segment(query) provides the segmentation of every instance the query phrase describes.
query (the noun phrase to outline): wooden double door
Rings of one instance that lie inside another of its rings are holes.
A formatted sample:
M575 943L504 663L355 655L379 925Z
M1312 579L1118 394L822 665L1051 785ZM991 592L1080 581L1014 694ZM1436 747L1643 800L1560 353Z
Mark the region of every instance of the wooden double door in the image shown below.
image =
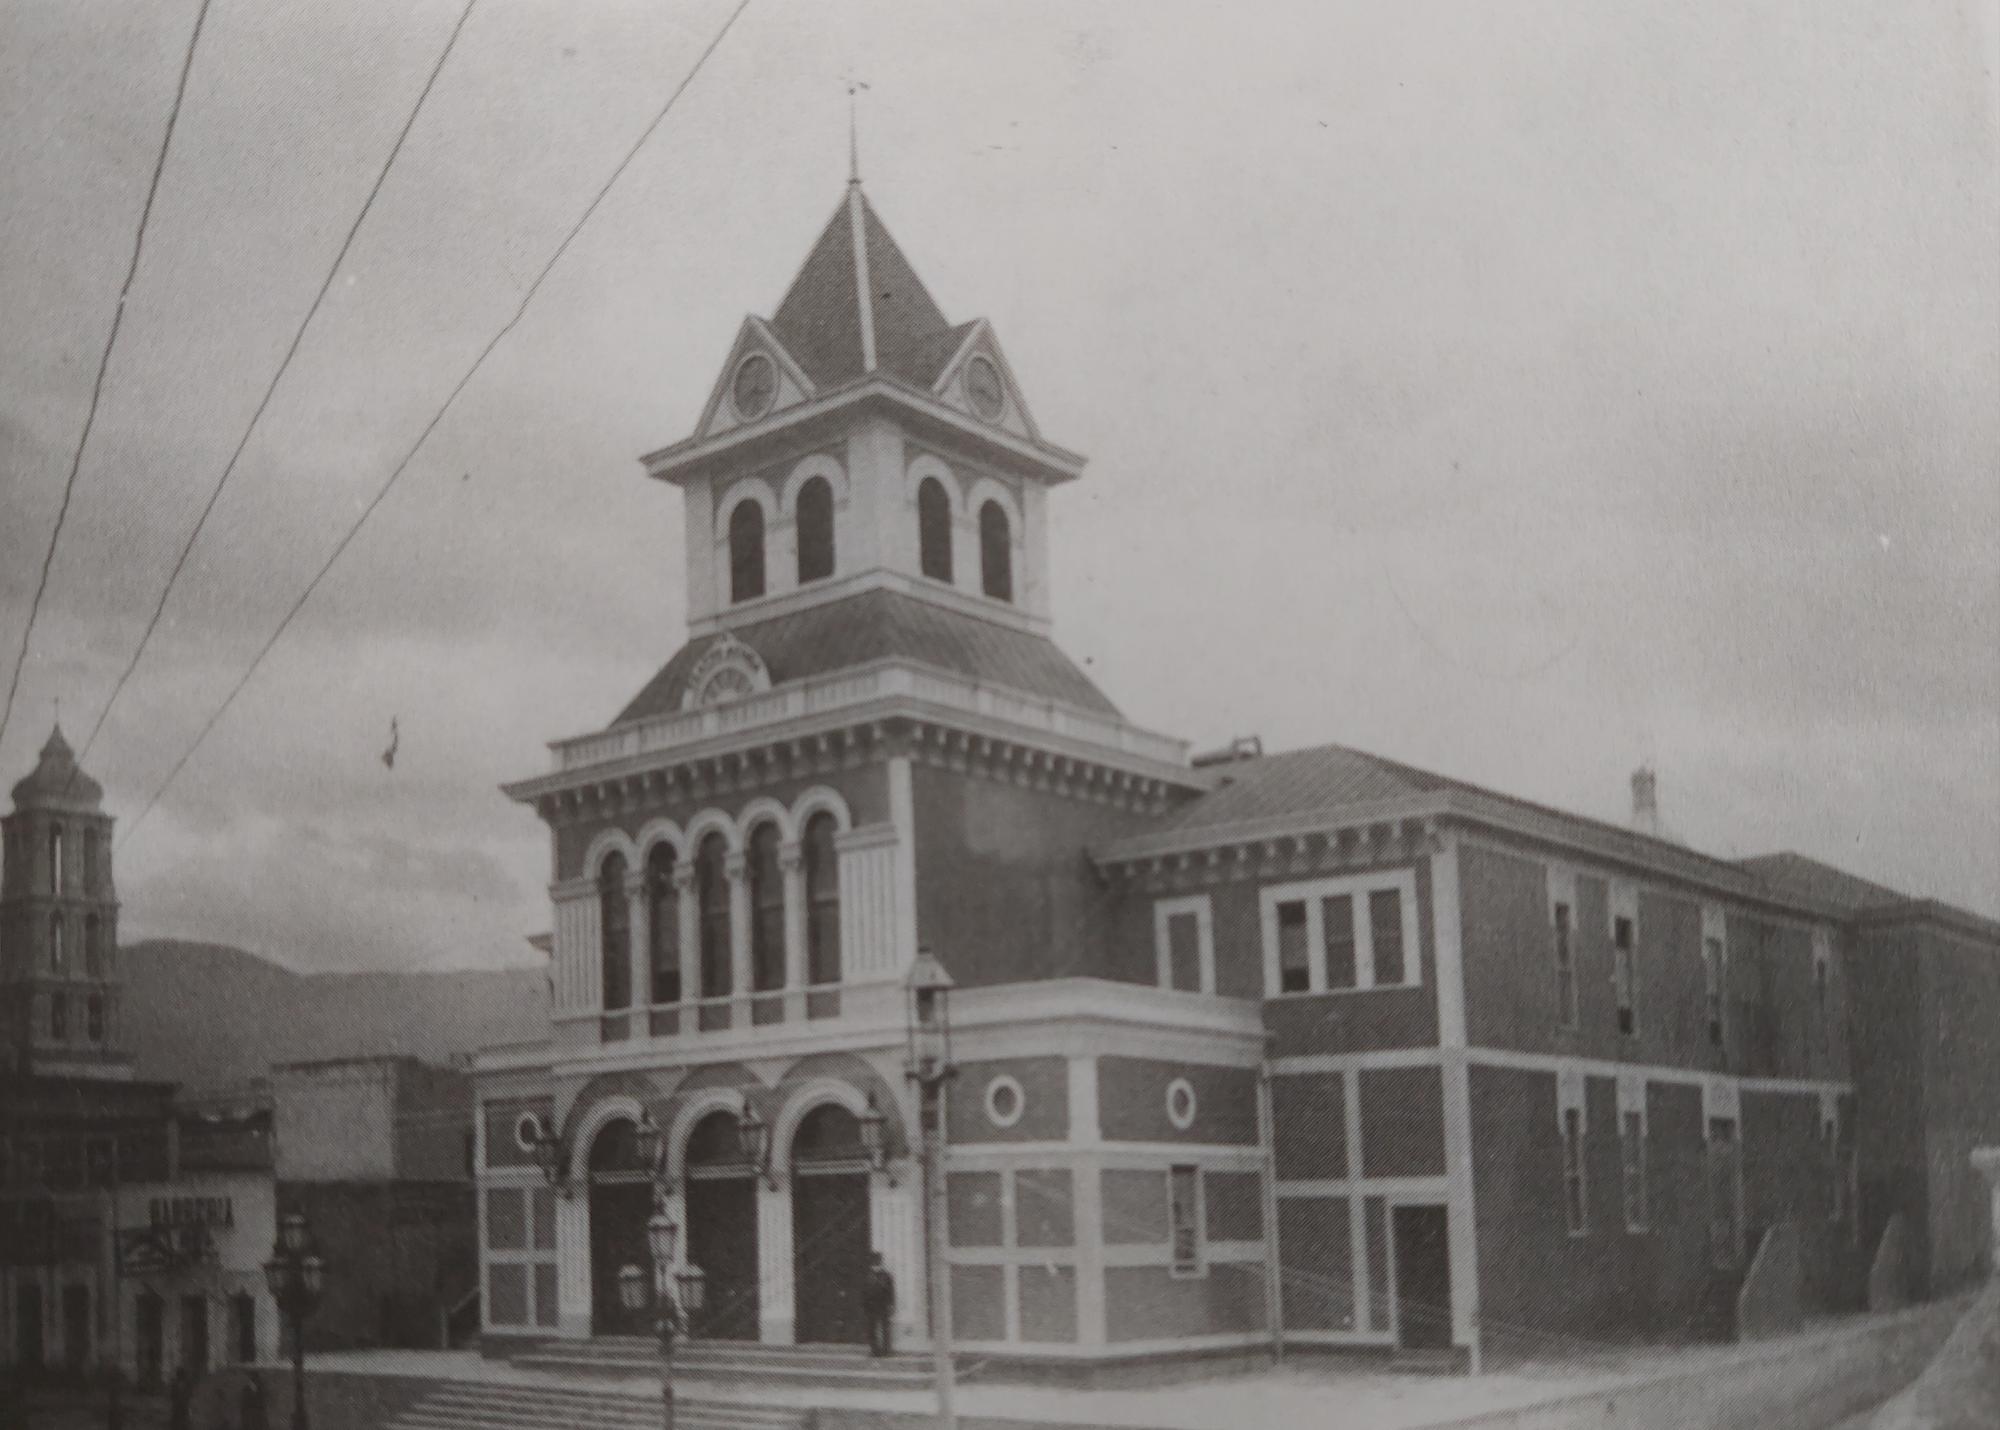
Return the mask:
M758 1341L760 1335L759 1256L757 1216L757 1182L753 1176L707 1176L692 1174L685 1183L686 1257L705 1272L705 1310L695 1320L694 1333L709 1339Z
M794 1243L795 1337L801 1343L867 1343L868 1327L862 1298L869 1267L870 1239L870 1198L868 1174L809 1171L802 1167L791 1183Z
M653 1328L650 1310L627 1311L622 1305L619 1282L620 1271L627 1265L638 1265L651 1283L650 1255L645 1232L652 1205L650 1182L635 1180L593 1180L589 1194L591 1252L592 1330L595 1335L643 1334Z

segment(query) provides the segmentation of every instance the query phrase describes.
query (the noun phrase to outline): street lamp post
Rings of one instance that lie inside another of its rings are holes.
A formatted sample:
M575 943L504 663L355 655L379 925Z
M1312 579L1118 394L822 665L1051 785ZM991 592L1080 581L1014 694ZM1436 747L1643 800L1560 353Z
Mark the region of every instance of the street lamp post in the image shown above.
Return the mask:
M306 1218L300 1213L289 1213L281 1217L271 1259L263 1265L269 1290L291 1334L294 1377L294 1401L291 1430L308 1430L304 1380L303 1324L318 1302L323 1289L325 1263L315 1250Z
M703 1309L705 1301L705 1275L700 1267L677 1261L678 1226L667 1209L659 1127L649 1117L643 1117L636 1128L639 1160L651 1173L654 1195L654 1211L646 1226L647 1245L652 1271L650 1297L656 1313L656 1331L660 1351L663 1430L674 1430L673 1350L677 1336L689 1333L692 1317ZM625 1309L636 1314L647 1306L648 1291L646 1270L634 1263L620 1269L618 1280L620 1302Z
M923 1177L926 1197L926 1265L939 1426L944 1430L956 1430L955 1381L952 1347L952 1318L946 1244L946 1191L943 1173L942 1090L957 1073L951 1056L949 998L954 983L929 948L920 948L906 983L908 1050L906 1076L919 1087Z

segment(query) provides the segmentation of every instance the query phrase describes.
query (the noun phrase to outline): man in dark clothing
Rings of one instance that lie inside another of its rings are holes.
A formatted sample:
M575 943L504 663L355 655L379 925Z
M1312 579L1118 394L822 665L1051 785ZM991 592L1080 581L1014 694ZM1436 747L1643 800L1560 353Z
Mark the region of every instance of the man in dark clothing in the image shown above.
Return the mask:
M880 1253L872 1253L862 1295L862 1305L868 1321L871 1355L878 1357L887 1356L892 1351L892 1321L895 1304L895 1286L893 1278L886 1268Z

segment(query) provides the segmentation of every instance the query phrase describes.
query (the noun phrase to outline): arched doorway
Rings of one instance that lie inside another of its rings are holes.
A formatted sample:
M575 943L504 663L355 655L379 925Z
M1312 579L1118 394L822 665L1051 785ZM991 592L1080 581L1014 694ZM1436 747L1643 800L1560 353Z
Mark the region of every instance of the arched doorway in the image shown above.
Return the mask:
M737 1113L720 1109L701 1118L691 1130L686 1148L684 1188L687 1258L706 1273L706 1306L695 1332L712 1339L759 1340L759 1263L756 1173L744 1157L740 1143Z
M800 1342L867 1343L869 1331L861 1297L870 1255L870 1170L856 1115L835 1102L812 1108L798 1123L791 1151L796 1339Z
M628 1312L620 1303L618 1274L626 1264L649 1265L645 1226L651 1211L650 1171L639 1162L635 1123L627 1117L607 1122L591 1143L588 1162L592 1290L592 1327L594 1335L639 1334L648 1329L646 1311Z

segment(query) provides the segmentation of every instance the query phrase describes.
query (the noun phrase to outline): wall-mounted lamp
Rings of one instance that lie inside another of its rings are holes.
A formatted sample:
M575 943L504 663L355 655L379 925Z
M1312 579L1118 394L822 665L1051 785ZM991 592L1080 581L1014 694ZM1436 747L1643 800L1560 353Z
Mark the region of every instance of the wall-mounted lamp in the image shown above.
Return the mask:
M886 1173L891 1189L897 1185L896 1178L890 1168L886 1138L886 1118L878 1106L875 1096L871 1093L868 1098L866 1108L858 1119L861 1143L872 1171Z
M776 1190L779 1184L771 1168L771 1130L758 1113L754 1105L746 1101L744 1111L738 1121L739 1148L743 1158L771 1189Z

